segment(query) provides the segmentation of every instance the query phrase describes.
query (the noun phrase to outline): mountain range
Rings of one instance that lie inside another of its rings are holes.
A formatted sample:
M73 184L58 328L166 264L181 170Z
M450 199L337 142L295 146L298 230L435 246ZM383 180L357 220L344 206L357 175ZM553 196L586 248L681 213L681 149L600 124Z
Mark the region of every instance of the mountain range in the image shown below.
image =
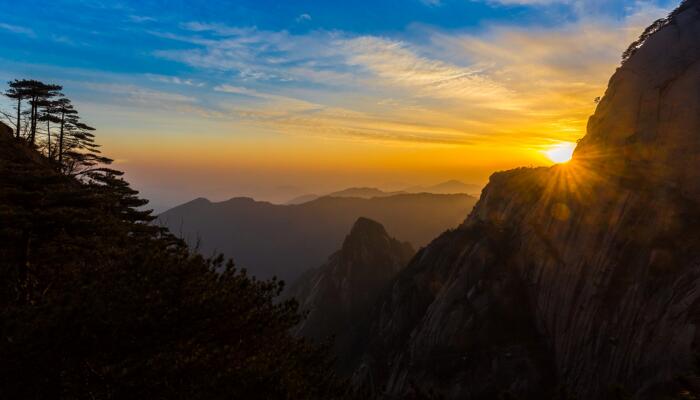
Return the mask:
M349 188L324 195L309 194L298 196L285 203L291 205L300 204L317 199L321 197L354 197L363 198L386 197L399 194L418 193L447 194L466 194L478 196L482 189L482 186L474 184L467 184L457 180L450 180L436 185L428 186L414 186L398 191L386 191L372 187L357 187Z
M354 388L365 397L416 398L422 393L450 399L484 399L507 398L530 399L672 399L697 398L700 387L700 210L700 0L687 0L667 18L656 21L624 54L622 66L616 71L569 163L545 168L524 168L493 174L473 212L458 229L444 233L417 254L378 301L368 319L367 347L353 377Z
M218 251L234 259L239 267L248 268L248 272L259 278L278 277L292 283L304 272L323 263L329 255L340 247L346 234L359 217L366 217L380 222L400 240L409 242L415 249L427 244L436 236L447 230L459 226L476 202L476 198L465 194L453 194L407 193L367 199L356 197L324 197L298 205L278 205L246 198L236 198L216 203L200 198L174 208L159 215L158 222L193 245L198 245L200 252L208 256Z
M376 296L375 304L350 321L329 323L345 341L346 323L367 328L353 333L353 343L364 343L363 348L336 349L340 361L354 364L351 382L356 398L536 399L693 399L700 393L700 116L700 0L686 0L669 17L655 22L624 54L622 65L614 74L570 162L549 167L523 168L493 174L473 211L462 225L439 236L416 254ZM306 288L297 296L305 306L313 302L309 321L317 326L343 314L344 302L314 298L313 290L347 292L355 269L340 267L353 258L341 252L299 285ZM392 262L373 262L378 281L394 268ZM362 246L368 251L386 252L386 236L377 234L375 246ZM367 253L362 259L378 259Z

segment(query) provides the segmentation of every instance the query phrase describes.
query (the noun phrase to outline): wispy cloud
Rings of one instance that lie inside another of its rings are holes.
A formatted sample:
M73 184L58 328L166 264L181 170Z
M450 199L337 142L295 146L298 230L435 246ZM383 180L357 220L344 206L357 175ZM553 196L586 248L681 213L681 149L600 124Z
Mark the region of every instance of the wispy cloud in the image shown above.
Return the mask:
M148 74L148 78L152 80L152 81L171 84L177 85L181 85L195 87L202 87L206 86L206 83L193 79L186 78L182 78L177 76L166 76L162 75Z
M346 56L345 62L349 65L360 66L377 79L376 83L406 88L416 95L428 97L467 100L480 104L485 102L496 108L511 108L506 100L510 96L507 88L485 76L482 72L475 68L461 66L439 60L420 56L404 43L376 37L361 37L341 42L342 51Z
M22 35L30 37L36 37L35 32L31 29L26 27L4 23L0 22L0 29L13 33Z
M311 15L307 13L303 13L296 18L296 22L301 23L309 21L313 20L312 19Z
M128 17L129 21L136 23L140 23L155 22L156 20L157 19L149 16L135 15L129 15Z
M621 53L646 25L667 11L641 1L624 19L584 17L555 27L528 27L502 25L479 31L466 33L422 27L422 42L370 35L359 36L337 31L315 31L303 34L224 25L196 21L183 24L180 32L159 32L155 34L185 43L185 49L156 51L157 56L185 64L198 70L214 72L228 83L213 85L215 92L236 95L218 104L237 119L283 133L388 141L454 144L497 141L507 137L511 142L534 147L563 136L572 140L582 135L586 120L594 106L593 99L602 94L608 77L619 63ZM523 3L527 1L505 0L500 3ZM544 5L545 0L526 3Z
M144 88L139 86L128 84L114 84L88 83L86 86L90 89L107 93L121 97L131 104L142 105L147 105L153 107L168 107L177 106L185 104L193 104L197 102L196 98L177 93L167 92Z

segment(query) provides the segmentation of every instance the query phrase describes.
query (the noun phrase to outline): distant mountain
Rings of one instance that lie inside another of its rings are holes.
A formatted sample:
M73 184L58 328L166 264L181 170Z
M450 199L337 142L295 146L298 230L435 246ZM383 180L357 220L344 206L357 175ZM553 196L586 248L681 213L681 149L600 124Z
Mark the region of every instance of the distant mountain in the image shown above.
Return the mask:
M384 197L391 196L404 193L405 192L386 192L382 190L377 188L365 187L358 187L356 188L350 188L328 194L327 196L336 197L350 197L365 198L367 199L377 197Z
M294 198L290 200L285 203L287 205L296 205L301 204L318 199L321 196L319 196L315 194L305 194L307 195L302 195Z
M398 194L415 193L452 194L468 194L478 196L482 189L482 185L471 184L467 184L457 180L452 180L429 186L413 186L400 191L385 191L381 189L372 187L354 187L330 193L322 196L314 194L307 194L293 198L285 203L289 205L300 204L311 201L325 196L336 197L352 197L369 199L376 197L384 197L393 196Z
M277 205L248 198L236 198L217 203L200 198L167 211L159 216L158 221L193 244L199 243L199 250L206 255L221 252L233 258L240 267L248 268L249 272L261 278L266 278L275 275L288 281L293 281L309 268L323 263L327 256L340 247L346 234L357 219L363 216L380 222L397 237L410 243L415 247L423 246L439 234L462 223L477 201L474 197L465 194L445 195L423 193L419 194L403 194L369 199L349 197L324 197L300 205Z
M334 192L321 196L314 194L307 194L293 198L284 204L291 205L301 204L315 200L321 197L348 197L369 199L376 197L386 197L404 193L399 191L395 192L387 192L377 188L367 187L354 187Z
M413 193L420 193L422 192L440 194L449 194L464 193L474 195L479 195L483 187L484 186L473 184L469 184L456 180L450 180L431 186L415 186L405 189L404 192Z
M324 340L334 335L334 352L344 361L350 359L352 354L364 348L365 343L356 343L367 329L368 315L379 295L388 285L400 270L405 267L415 252L409 243L399 241L389 236L384 227L379 223L366 218L359 218L344 241L340 250L331 255L324 265L309 271L288 291L287 295L298 300L302 310L310 314L294 330L296 335L318 340ZM345 367L351 366L346 362Z

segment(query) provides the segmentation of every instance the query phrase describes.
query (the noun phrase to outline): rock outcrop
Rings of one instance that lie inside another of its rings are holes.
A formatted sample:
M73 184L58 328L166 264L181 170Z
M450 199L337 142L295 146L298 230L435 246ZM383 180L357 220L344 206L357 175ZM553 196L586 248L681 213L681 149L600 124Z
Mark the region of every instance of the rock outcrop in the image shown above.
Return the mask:
M697 394L700 303L700 0L685 1L668 19L658 21L633 48L612 79L570 163L549 168L522 169L494 174L471 215L459 229L446 233L416 255L381 302L371 328L369 349L354 378L357 390L398 397L420 390L431 390L448 398L492 399L502 395L533 399L552 398L600 399L613 398L653 399Z
M359 218L343 242L342 248L331 256L325 264L306 273L290 290L288 294L299 301L301 309L309 313L295 330L295 334L317 340L324 340L334 337L334 349L340 360L339 368L343 369L350 365L354 354L362 347L362 343L356 340L365 338L368 316L380 293L386 289L401 269L406 266L415 252L409 243L403 243L389 236L383 226L377 222L366 218Z

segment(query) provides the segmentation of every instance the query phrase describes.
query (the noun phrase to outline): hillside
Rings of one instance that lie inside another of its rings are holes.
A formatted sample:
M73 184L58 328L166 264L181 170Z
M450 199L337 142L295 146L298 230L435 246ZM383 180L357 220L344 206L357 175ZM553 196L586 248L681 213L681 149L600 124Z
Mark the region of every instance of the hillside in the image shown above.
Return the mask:
M483 188L479 185L473 184L469 184L456 180L452 180L429 186L415 186L404 189L405 192L412 193L427 193L446 194L463 193L478 196Z
M298 299L302 312L308 312L307 316L294 330L295 334L319 341L334 337L334 353L344 360L357 354L357 350L363 348L364 343L357 340L365 339L367 316L380 294L416 252L408 243L402 243L391 237L380 223L364 218L359 218L343 241L342 247L330 256L322 266L310 270L291 287L286 295ZM340 369L349 367L350 362L344 361Z
M137 210L145 204L115 170L99 169L80 179L61 173L56 161L43 155L23 137L15 139L4 125L0 126L0 305L0 394L7 399L114 399L177 398L200 399L227 398L332 398L339 390L326 351L288 334L300 320L295 303L276 300L281 288L278 281L254 281L222 259L208 260L194 254L168 232L151 225L149 213Z
M616 71L570 163L547 168L521 169L494 174L470 217L459 229L443 234L413 258L375 309L366 357L353 378L359 393L383 393L388 399L416 393L416 386L451 399L542 398L608 399L697 399L700 388L698 324L700 313L700 115L700 0L689 0L667 19L656 22L628 52L622 66Z
M250 273L261 278L268 278L275 275L291 283L308 269L322 264L328 255L340 248L346 234L359 217L366 217L382 223L393 235L417 248L424 245L444 231L460 225L477 200L469 195L403 194L369 199L338 197L324 197L299 205L276 205L247 198L235 198L221 203L212 203L205 199L198 199L169 210L158 217L160 222L191 243L199 243L202 254L212 254L215 250L234 257L238 265L248 268Z

